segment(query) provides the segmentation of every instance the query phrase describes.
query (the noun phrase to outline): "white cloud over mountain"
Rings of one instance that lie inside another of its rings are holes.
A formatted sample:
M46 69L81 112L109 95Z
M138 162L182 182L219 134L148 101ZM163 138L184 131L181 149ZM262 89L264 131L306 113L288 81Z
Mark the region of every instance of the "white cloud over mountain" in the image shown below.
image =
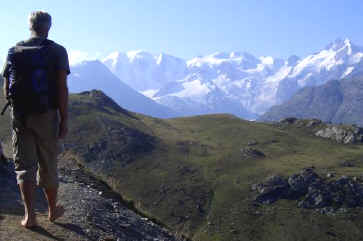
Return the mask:
M75 65L84 61L90 61L99 59L101 55L101 53L94 53L92 54L88 52L79 50L70 50L68 53L69 62L71 66Z

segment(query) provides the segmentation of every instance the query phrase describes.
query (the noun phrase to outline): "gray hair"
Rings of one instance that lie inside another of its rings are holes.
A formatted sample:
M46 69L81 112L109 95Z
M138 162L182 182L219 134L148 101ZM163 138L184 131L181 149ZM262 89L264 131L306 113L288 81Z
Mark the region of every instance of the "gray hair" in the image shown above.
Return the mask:
M52 22L50 14L46 12L42 11L33 11L29 16L29 20L30 30L38 33L46 30L48 32L51 26L51 22Z

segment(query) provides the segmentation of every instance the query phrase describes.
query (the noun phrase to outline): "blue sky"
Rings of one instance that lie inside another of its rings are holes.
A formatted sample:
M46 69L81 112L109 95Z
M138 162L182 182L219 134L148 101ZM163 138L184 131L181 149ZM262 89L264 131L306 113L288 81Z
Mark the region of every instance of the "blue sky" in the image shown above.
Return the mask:
M115 50L124 51L141 49L154 53L163 52L188 59L198 55L204 55L219 51L245 51L257 56L266 55L285 58L293 54L303 57L319 50L338 37L349 38L358 45L363 46L363 1L359 0L225 0L105 0L72 0L53 1L45 0L31 1L19 0L15 3L11 1L3 1L0 13L0 58L4 57L8 48L16 42L29 36L27 17L32 10L47 10L53 16L53 25L49 38L63 44L67 50L80 58L101 57Z

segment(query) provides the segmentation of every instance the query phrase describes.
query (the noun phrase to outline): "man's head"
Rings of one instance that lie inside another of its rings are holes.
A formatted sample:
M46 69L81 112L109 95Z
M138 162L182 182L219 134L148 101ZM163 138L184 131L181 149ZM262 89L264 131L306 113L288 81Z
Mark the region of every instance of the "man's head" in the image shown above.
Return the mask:
M47 12L39 11L34 11L36 12L32 12L29 16L29 24L30 30L32 33L32 35L46 37L48 36L48 33L50 29L52 20L51 21L51 17Z

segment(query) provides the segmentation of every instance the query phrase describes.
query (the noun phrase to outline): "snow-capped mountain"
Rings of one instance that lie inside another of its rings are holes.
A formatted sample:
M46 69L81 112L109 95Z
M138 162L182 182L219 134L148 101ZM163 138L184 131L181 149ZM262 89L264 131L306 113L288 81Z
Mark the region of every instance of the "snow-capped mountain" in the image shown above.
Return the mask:
M338 39L319 52L308 56L297 63L286 78L281 81L277 94L278 102L281 103L292 96L299 89L306 86L315 86L323 84L332 79L341 79L346 77L355 72L362 70L363 58L363 48L355 45L348 39L342 40Z
M161 105L139 93L119 80L106 66L96 59L95 61L85 61L71 67L71 73L68 78L68 84L70 92L76 93L88 90L97 89L101 90L110 97L122 107L132 111L142 113L156 117L167 118L176 116L175 112L165 106Z
M158 55L153 55L144 51L138 50L140 51L132 51L125 53L116 52L112 53L101 61L125 83L139 91L144 91L161 88L166 84L184 77L186 73L186 64L184 60L162 53Z
M355 72L363 69L363 48L354 45L348 38L344 40L336 40L321 51L301 59L294 55L285 60L267 56L259 57L243 52L236 52L226 53L220 52L187 60L183 60L166 54L153 55L144 51L137 51L125 53L114 52L102 61L117 76L138 91L164 105L185 115L226 112L246 118L252 118L265 112L272 106L286 101L301 88L307 86L321 85L332 79L340 79L348 76Z

